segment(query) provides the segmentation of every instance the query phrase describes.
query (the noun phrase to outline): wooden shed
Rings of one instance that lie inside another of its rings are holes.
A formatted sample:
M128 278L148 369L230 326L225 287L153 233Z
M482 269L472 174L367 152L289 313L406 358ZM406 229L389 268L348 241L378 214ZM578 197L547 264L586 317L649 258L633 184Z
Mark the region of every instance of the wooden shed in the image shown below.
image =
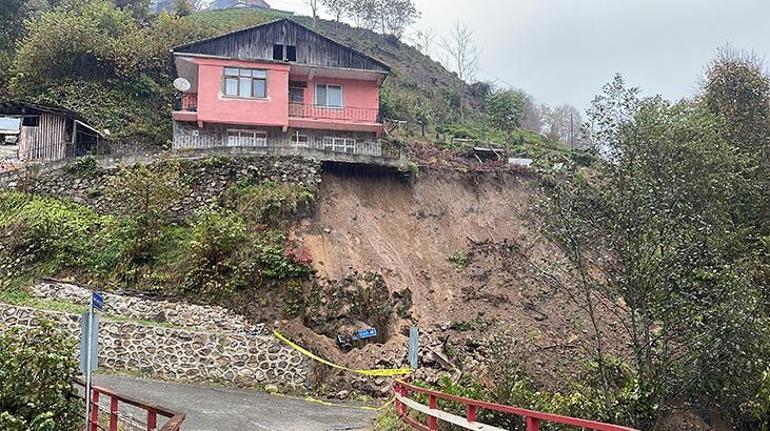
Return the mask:
M81 117L77 112L61 108L33 103L13 100L0 100L0 117L16 118L20 119L21 124L18 142L18 158L27 161L51 161L80 156L94 152L103 136L98 130L82 121Z

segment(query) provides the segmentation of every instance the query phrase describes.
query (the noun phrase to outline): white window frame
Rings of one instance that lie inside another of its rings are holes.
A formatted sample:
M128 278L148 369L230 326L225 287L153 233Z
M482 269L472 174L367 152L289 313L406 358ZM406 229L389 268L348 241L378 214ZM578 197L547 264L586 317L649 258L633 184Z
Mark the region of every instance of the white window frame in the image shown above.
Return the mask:
M267 147L267 132L261 130L247 129L227 129L227 132L225 146L232 147Z
M343 109L345 105L344 98L344 89L343 85L337 84L315 84L314 93L314 102L315 106L332 109ZM334 87L339 88L340 92L340 106L332 105L328 104L329 97L328 96L329 92L328 91L329 87ZM319 87L326 87L326 98L323 102L319 101L318 95L318 91Z
M249 68L233 67L225 66L223 70L223 76L222 95L227 98L248 99L264 100L268 98L268 84L269 74L267 70L263 69ZM255 81L264 81L264 95L254 96L254 85ZM236 94L227 94L227 84L228 80L235 80L236 84ZM249 96L241 96L241 80L248 80L248 86ZM228 70L235 70L236 74L228 74Z
M298 147L302 147L304 148L309 147L310 139L309 135L297 132L293 132L295 133L291 133L291 137L290 141L291 145Z
M323 149L326 150L351 154L355 154L357 144L356 139L343 137L326 136L322 139Z

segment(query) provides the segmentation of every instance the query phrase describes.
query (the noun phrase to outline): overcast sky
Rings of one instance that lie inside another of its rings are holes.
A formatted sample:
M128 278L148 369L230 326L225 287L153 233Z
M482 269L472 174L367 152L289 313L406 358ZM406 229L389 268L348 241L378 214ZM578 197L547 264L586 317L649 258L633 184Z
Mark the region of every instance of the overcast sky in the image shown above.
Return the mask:
M477 79L495 81L500 85L521 88L534 95L539 101L553 105L569 103L583 110L605 82L609 81L616 72L621 72L629 83L642 88L645 94L661 94L670 99L676 99L692 95L696 90L705 65L714 55L716 48L729 42L734 47L751 50L765 60L770 53L770 0L414 0L423 17L415 24L414 29L432 28L439 35L447 33L458 18L475 30L478 45L483 48ZM267 0L275 7L310 14L302 0ZM442 55L437 45L433 50Z

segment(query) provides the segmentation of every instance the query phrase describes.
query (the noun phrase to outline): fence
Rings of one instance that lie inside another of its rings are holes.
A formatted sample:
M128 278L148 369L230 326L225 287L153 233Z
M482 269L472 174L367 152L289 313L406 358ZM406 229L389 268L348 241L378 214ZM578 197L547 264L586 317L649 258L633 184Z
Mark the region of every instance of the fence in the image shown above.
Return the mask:
M468 430L485 431L506 431L502 429L484 424L476 421L478 411L482 409L495 411L523 417L526 424L527 431L539 431L541 424L545 422L566 425L584 429L599 431L639 431L634 429L621 426L524 409L456 396L414 386L398 379L394 384L395 400L395 408L402 420L416 430L425 431L436 431L440 420ZM465 417L439 410L438 403L439 399L464 405L466 409ZM409 398L410 393L422 394L428 396L428 407ZM409 416L409 410L427 415L427 424L420 423L417 418Z
M92 386L91 415L87 422L86 431L115 431L122 430L165 431L179 431L185 418L184 414L178 413L162 407L120 395L105 388ZM107 401L102 398L109 398L109 423L108 428L104 428L99 422L100 414L100 402ZM75 380L73 385L82 388L86 385L80 380ZM163 424L158 426L158 416L169 419ZM84 388L82 395L79 389L76 396L85 400ZM127 404L128 408L122 409ZM141 418L134 415L141 415Z
M345 121L374 123L379 122L379 108L374 108L352 107L348 106L340 107L335 107L307 104L289 103L289 117L317 119L344 120Z

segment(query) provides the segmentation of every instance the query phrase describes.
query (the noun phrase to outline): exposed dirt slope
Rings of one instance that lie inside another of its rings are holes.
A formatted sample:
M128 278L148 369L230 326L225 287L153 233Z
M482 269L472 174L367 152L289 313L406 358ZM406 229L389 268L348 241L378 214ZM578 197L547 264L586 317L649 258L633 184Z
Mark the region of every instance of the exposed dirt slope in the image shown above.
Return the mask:
M469 362L473 367L486 358L485 341L507 330L516 338L523 366L544 386L557 386L578 369L579 360L592 333L586 316L554 282L540 273L561 258L559 251L540 234L533 215L536 200L535 181L526 174L504 173L465 174L445 171L424 171L410 184L394 177L325 173L314 218L303 223L301 236L311 251L320 282L342 279L368 270L381 273L391 292L412 291L412 315L393 318L390 338L385 345L372 345L344 354L303 328L294 327L298 336L318 347L323 354L355 366L389 365L403 357L406 341L404 334L411 320L418 324L436 350L443 350L452 360ZM609 333L618 332L611 318L605 317L601 325ZM435 357L427 357L424 362L432 363ZM453 264L449 259L452 255L458 257Z

